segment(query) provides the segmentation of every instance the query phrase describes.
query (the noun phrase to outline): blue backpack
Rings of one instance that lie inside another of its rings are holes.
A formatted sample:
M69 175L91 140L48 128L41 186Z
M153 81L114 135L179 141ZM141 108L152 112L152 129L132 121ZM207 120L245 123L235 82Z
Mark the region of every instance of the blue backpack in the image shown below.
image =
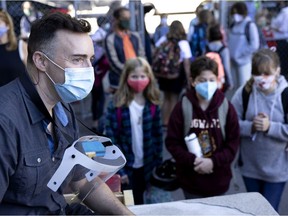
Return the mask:
M191 37L189 41L193 57L198 57L206 53L207 38L206 34L207 26L206 24L199 24L194 27L194 32Z

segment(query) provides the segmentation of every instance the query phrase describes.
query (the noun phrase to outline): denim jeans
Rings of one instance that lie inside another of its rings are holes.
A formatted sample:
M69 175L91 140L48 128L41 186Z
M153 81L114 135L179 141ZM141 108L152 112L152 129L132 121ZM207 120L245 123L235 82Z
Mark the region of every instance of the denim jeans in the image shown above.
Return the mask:
M273 183L261 180L245 177L243 176L244 183L248 192L258 192L264 196L276 211L278 211L278 208L284 188L286 182L283 182Z

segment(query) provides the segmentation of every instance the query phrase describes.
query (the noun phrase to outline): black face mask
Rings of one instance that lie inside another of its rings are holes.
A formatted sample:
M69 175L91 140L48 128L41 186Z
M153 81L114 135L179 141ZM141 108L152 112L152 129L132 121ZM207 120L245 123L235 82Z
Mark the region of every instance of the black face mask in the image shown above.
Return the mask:
M119 25L120 29L127 30L131 29L130 28L130 20L124 19L126 20L120 20Z

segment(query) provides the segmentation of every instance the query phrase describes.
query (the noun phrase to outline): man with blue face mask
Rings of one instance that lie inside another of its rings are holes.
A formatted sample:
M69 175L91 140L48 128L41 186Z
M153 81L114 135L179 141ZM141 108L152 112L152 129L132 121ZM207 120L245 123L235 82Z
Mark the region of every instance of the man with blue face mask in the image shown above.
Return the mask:
M217 63L207 57L200 57L191 63L190 72L190 83L191 87L180 102L176 105L170 117L167 134L165 141L166 147L176 161L177 167L177 177L186 199L201 198L213 196L222 195L228 190L232 176L231 168L230 166L236 154L239 144L239 126L236 111L230 102L226 99L224 95L217 87L217 80L218 70ZM188 151L184 138L186 136L193 134L197 136L200 147L201 154L197 155ZM193 110L191 115L191 109Z
M44 16L33 23L28 46L28 52L27 73L0 89L0 97L1 111L0 116L0 146L1 150L0 155L0 215L12 214L18 215L81 214L132 214L129 210L116 198L106 184L102 182L96 187L88 188L83 182L83 177L77 169L72 170L58 189L53 191L47 185L49 181L61 163L66 151L73 142L79 138L78 128L73 110L69 103L85 98L91 90L94 82L94 73L90 62L94 57L92 41L89 34L91 27L87 21L74 19L68 15L60 13L53 13ZM63 193L67 187L72 189L76 188L80 196L85 196L84 202L86 206L79 204L67 205ZM52 181L52 185L57 182Z

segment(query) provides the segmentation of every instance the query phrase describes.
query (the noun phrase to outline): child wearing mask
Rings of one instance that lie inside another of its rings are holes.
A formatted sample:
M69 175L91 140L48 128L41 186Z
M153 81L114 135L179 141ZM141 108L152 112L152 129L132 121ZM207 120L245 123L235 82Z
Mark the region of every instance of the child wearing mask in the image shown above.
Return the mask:
M167 23L167 18L168 18L167 14L162 14L160 18L161 18L161 20L160 24L156 27L155 32L153 36L154 43L156 43L161 37L166 35L169 31L169 25Z
M237 112L240 125L240 133L241 139L239 164L245 185L248 192L259 192L267 199L274 208L277 211L285 184L288 179L287 166L288 160L287 155L288 126L285 117L286 115L282 106L284 99L282 102L282 92L287 86L287 81L280 73L280 63L279 58L276 53L268 49L262 49L254 54L252 60L252 76L248 82L242 87L237 90L232 100ZM244 91L246 91L246 103L244 103Z
M105 44L105 52L107 56L109 63L110 68L108 76L110 88L109 91L114 94L116 90L119 86L119 80L124 67L125 61L132 58L141 57L146 57L145 52L144 46L143 46L141 38L138 32L132 31L130 28L131 14L128 8L124 7L118 7L113 13L113 22L112 26L110 33L106 36L104 44Z
M245 84L246 81L250 79L251 73L251 62L252 54L259 49L260 45L259 40L259 33L256 25L251 19L248 15L248 10L245 2L237 2L232 5L230 12L232 20L233 20L228 33L228 45L230 53L231 61L231 72L233 79L234 87L237 88Z
M187 92L185 96L187 100L178 102L171 115L168 126L167 136L165 140L166 147L176 161L176 168L178 180L183 191L186 199L201 198L225 194L228 189L232 177L231 164L236 154L239 144L239 126L236 112L233 106L225 97L221 90L217 89L217 82L218 70L217 63L209 58L205 56L197 58L191 63L190 72L190 83L191 87ZM198 139L200 145L202 157L188 151L184 138L187 135L195 133ZM192 116L188 120L189 122L188 133L185 132L185 127L184 122L187 122L187 115L184 108L188 106L189 102L192 106ZM219 110L223 103L226 103L225 113L220 114ZM221 132L222 127L226 133ZM220 118L225 119L225 121L221 121Z
M161 164L162 160L162 153L163 137L161 123L159 102L160 104L160 92L157 87L157 83L149 64L144 58L138 57L126 61L125 65L120 78L119 88L116 92L113 99L108 106L106 124L106 135L111 138L113 142L121 149L127 160L125 167L120 172L122 183L122 188L133 190L134 200L135 204L144 204L143 194L149 185L148 185L153 168Z

